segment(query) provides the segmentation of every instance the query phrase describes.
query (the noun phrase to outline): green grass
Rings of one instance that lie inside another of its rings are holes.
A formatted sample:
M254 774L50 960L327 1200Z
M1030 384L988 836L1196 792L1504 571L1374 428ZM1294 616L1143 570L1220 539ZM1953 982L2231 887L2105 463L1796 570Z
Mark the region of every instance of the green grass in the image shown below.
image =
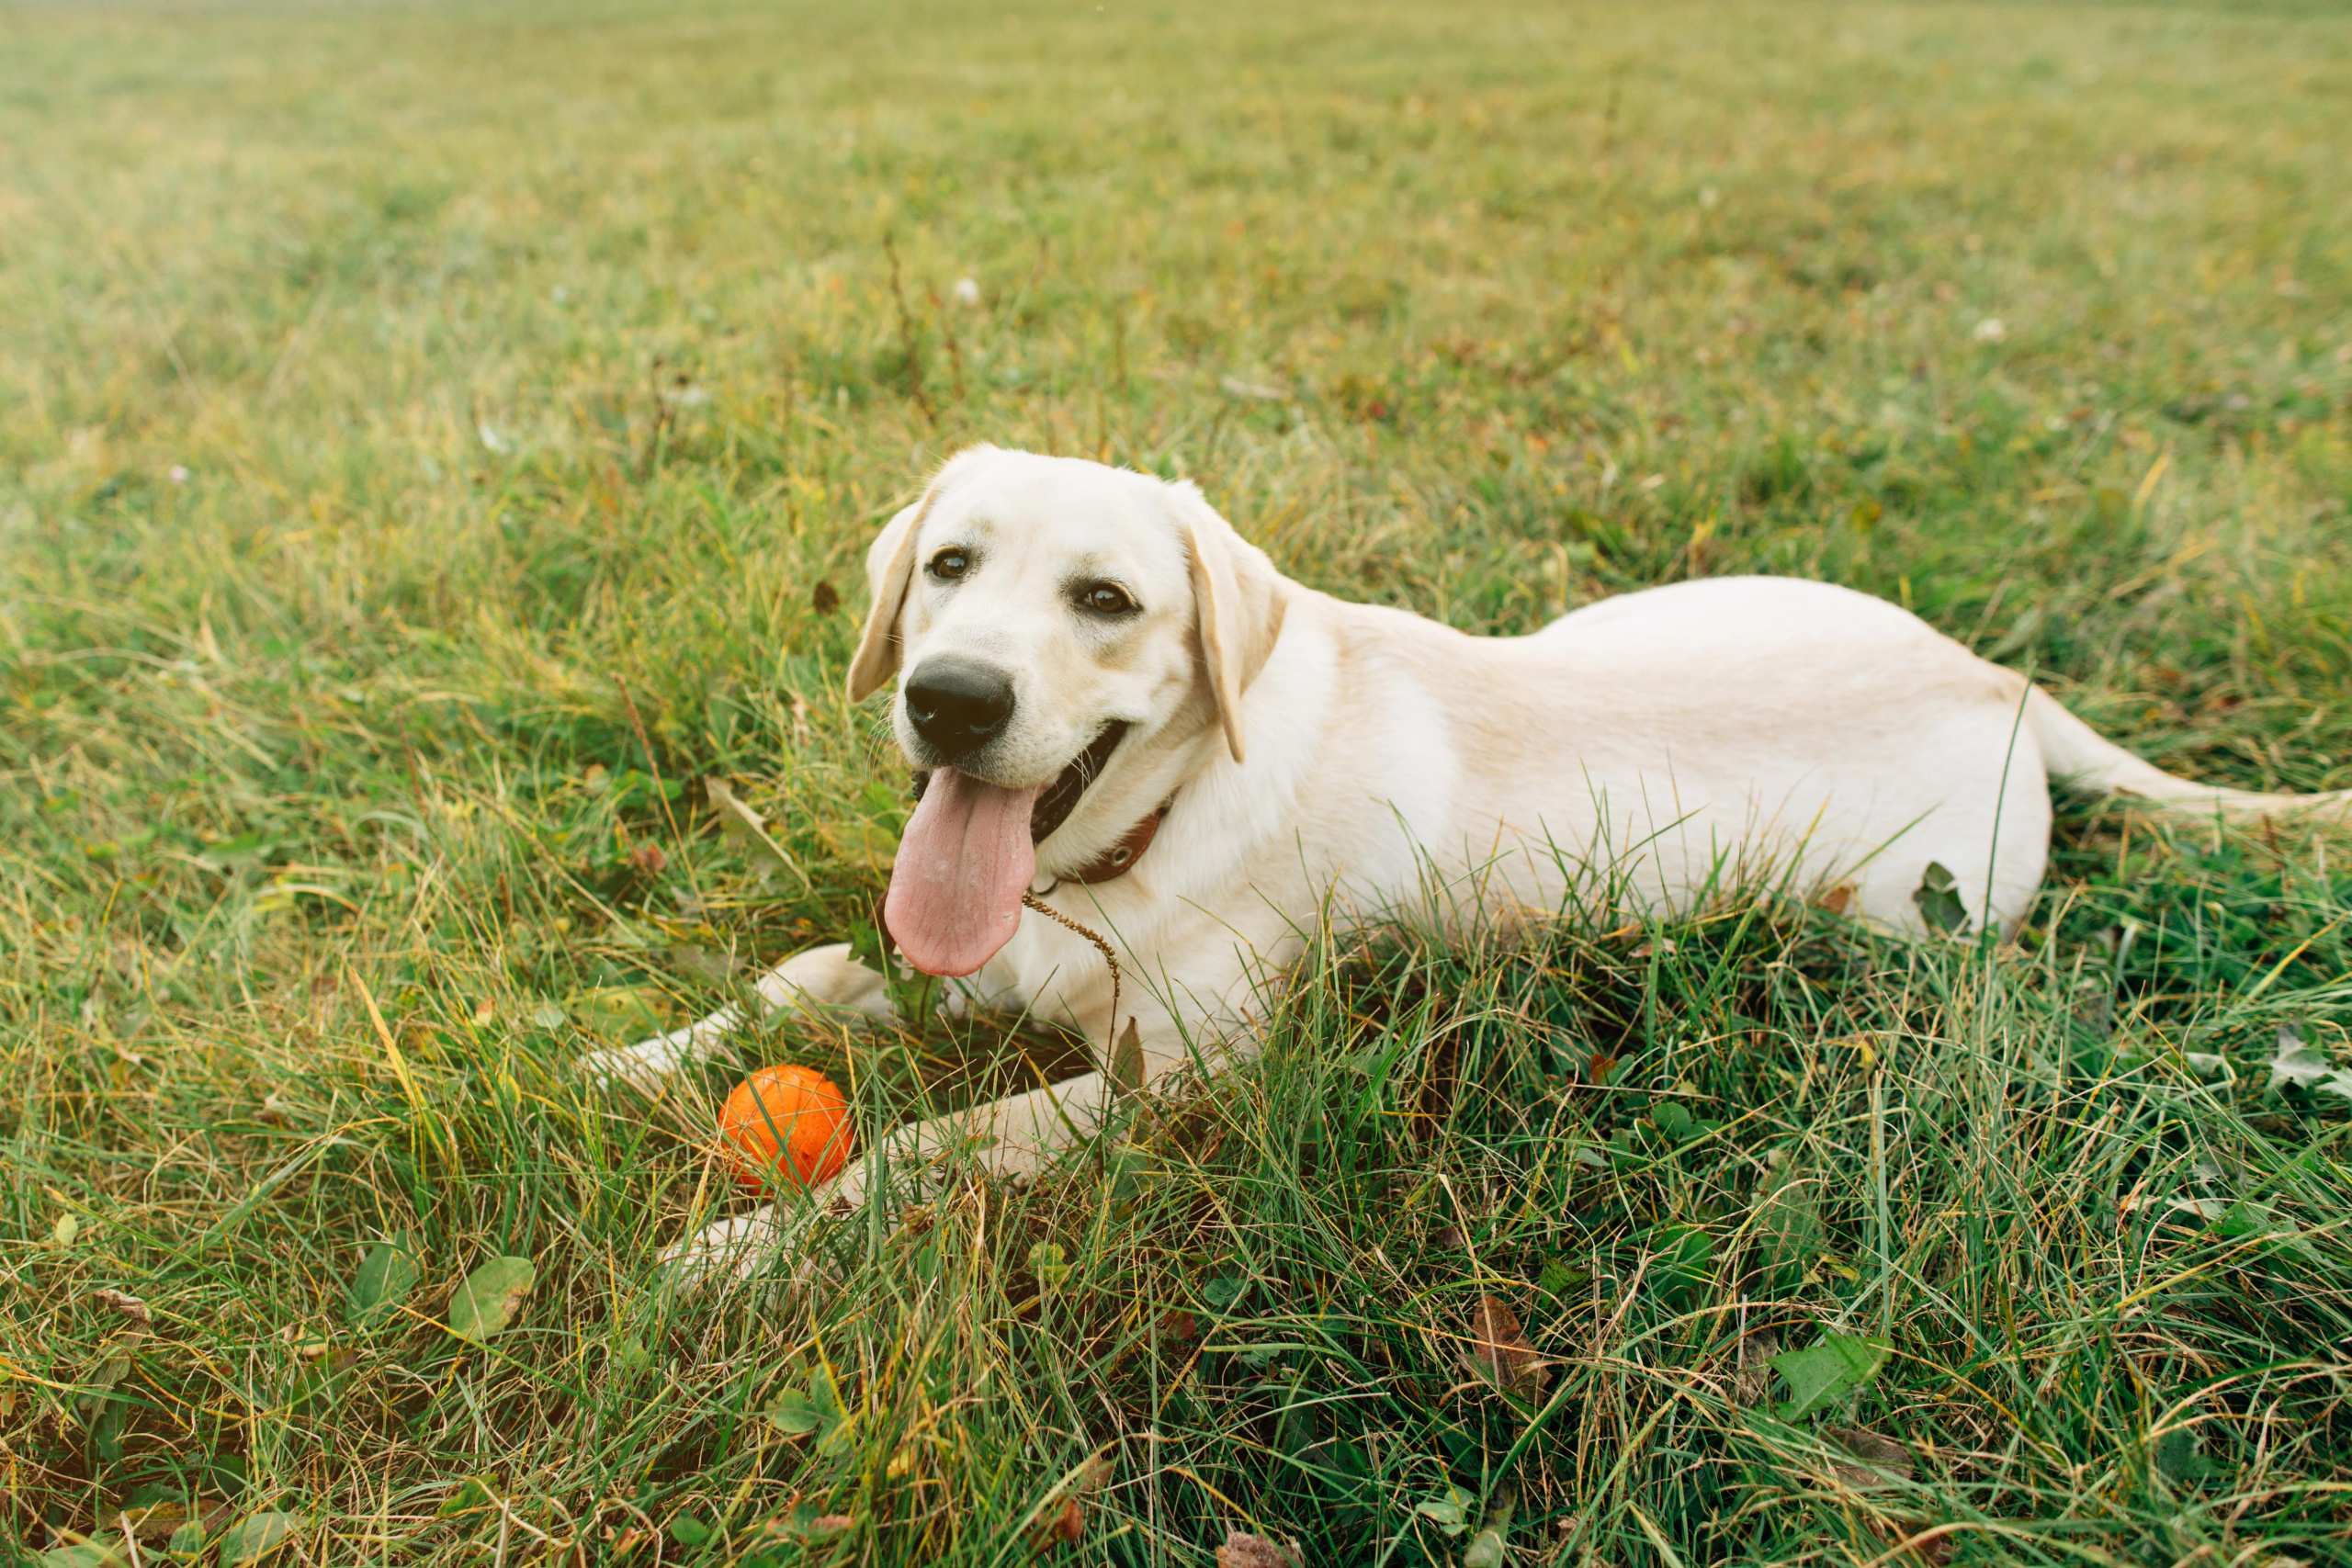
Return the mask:
M2351 19L2294 6L1232 5L1180 6L9 9L0 25L0 1558L122 1537L122 1506L299 1516L288 1559L330 1562L1028 1562L1039 1527L1080 1502L1079 1561L1205 1565L1228 1528L1299 1539L1313 1563L1451 1562L1504 1498L1514 1562L1913 1561L2011 1562L2339 1562L2352 1515L2352 1277L2342 1097L2268 1081L2280 1026L2352 1063L2352 845L2296 827L2246 833L2065 801L2049 888L2018 944L1897 943L1760 895L1659 930L1561 929L1447 951L1403 933L1317 954L1282 1001L1274 1048L1025 1191L961 1181L906 1227L835 1226L816 1297L666 1298L657 1250L741 1201L707 1157L726 1066L654 1103L585 1090L569 1062L715 1005L761 963L855 927L880 891L905 781L840 691L872 527L944 451L983 438L1185 473L1304 581L1502 633L1622 588L1751 569L1829 578L1901 600L2177 772L2264 788L2352 786ZM999 1028L864 1041L786 1024L743 1049L854 1080L867 1128L1069 1058ZM1838 1334L1890 1347L1877 1375L1806 1413L1757 1357ZM498 1254L537 1267L515 1325L477 1347L442 1326L459 1280ZM810 879L763 885L702 805L715 774L766 812ZM1507 1392L1464 1366L1482 1297L1507 1304L1549 1367ZM352 1321L361 1260L398 1235L422 1272L387 1308ZM1834 1427L1903 1440L1907 1478L1834 1452Z

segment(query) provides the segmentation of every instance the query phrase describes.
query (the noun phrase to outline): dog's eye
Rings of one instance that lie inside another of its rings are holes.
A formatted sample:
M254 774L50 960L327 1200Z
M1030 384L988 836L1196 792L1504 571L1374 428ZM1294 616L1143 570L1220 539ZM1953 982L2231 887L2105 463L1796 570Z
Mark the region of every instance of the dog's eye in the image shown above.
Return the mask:
M1124 615L1136 607L1131 596L1115 583L1098 582L1081 587L1078 600L1084 608L1098 615L1108 616Z
M928 570L932 576L944 580L958 579L967 572L970 564L968 555L961 548L950 547L941 550L933 557L928 564Z

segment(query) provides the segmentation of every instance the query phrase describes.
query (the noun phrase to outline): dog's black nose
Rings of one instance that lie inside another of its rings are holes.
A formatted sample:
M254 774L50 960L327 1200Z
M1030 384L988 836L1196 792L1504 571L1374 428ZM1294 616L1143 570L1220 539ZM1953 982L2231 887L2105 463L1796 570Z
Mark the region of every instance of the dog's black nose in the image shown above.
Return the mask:
M905 711L918 733L947 759L961 756L991 739L1003 729L1016 706L1012 684L1003 672L967 658L943 656L925 660L904 685Z

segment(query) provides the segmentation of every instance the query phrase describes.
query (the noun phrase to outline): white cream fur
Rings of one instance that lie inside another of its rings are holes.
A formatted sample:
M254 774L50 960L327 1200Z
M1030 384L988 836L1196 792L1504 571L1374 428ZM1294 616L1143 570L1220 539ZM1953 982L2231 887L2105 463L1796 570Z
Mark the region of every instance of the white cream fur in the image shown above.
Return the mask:
M1283 580L1188 487L1080 461L982 448L962 455L885 531L869 561L877 600L852 679L856 696L942 649L989 659L1013 672L1021 706L1006 748L975 770L1010 786L1048 780L1112 718L1134 727L1074 814L1039 850L1040 887L1096 854L1165 798L1174 803L1148 852L1126 876L1091 886L1063 882L1046 900L1118 945L1148 1074L1249 1045L1253 989L1292 962L1326 920L1519 919L1606 897L1629 914L1681 910L1765 880L1804 897L1844 886L1860 918L1904 931L1924 929L1913 897L1930 861L1947 867L1972 918L2014 930L2033 898L2048 853L2050 775L2211 811L2260 812L2343 799L2252 795L2175 780L2108 743L2015 673L1984 661L1905 611L1846 589L1793 579L1727 578L1661 587L1594 604L1522 638L1476 638L1397 610L1349 604ZM894 1133L888 1150L898 1168L978 1136L988 1167L1020 1174L1100 1124L1110 1097L1100 1073ZM969 999L1036 1010L1102 1041L1112 1032L1110 976L1089 943L1035 914L967 987ZM888 1015L883 981L833 945L792 957L759 983L763 1004ZM774 1208L713 1226L672 1253L689 1273L752 1270L788 1237ZM741 1022L731 1010L592 1065L650 1087ZM1079 561L1132 586L1144 609L1125 633L1074 619L1063 588ZM947 542L976 544L987 556L961 583L926 582L921 565ZM876 1165L871 1152L820 1198L857 1202Z

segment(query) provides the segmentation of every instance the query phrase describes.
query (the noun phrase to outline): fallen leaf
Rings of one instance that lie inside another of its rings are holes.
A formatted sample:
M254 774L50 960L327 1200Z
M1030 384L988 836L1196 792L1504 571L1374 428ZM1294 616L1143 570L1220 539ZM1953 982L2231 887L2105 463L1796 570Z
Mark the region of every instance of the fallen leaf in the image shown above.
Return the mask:
M1130 1017L1114 1049L1109 1077L1114 1095L1123 1099L1139 1093L1143 1089L1148 1072L1136 1019Z
M2277 1048L2270 1062L2267 1090L2275 1090L2289 1084L2309 1090L2324 1090L2352 1099L2352 1072L2335 1068L2324 1055L2305 1043L2294 1023L2283 1023L2278 1026Z
M1906 1533L1908 1527L1865 1515L1864 1520L1874 1535L1900 1552L1903 1560L1936 1568L1950 1561L1957 1548L1947 1525L1924 1526L1913 1533ZM2271 1568L2288 1568L2285 1559L2274 1558L2270 1560Z
M822 1539L840 1534L853 1529L855 1523L854 1517L842 1514L827 1514L815 1517L807 1527L806 1533L812 1538Z
M435 1518L453 1518L497 1507L506 1483L502 1473L492 1472L467 1478L436 1510Z
M377 1244L364 1258L354 1278L346 1309L346 1320L356 1325L394 1308L422 1275L412 1236L404 1231Z
M1216 1549L1216 1568L1299 1568L1298 1560L1290 1551L1270 1540L1242 1531L1229 1529L1225 1543Z
M1832 1470L1838 1479L1860 1489L1875 1488L1911 1479L1915 1472L1911 1450L1904 1443L1863 1428L1831 1427L1821 1427L1822 1434L1863 1462L1859 1465L1833 1461Z
M2221 1467L2199 1450L2195 1435L2188 1427L2175 1427L2165 1431L2153 1446L2152 1457L2160 1472L2168 1479L2177 1483L2195 1484L2208 1480L2221 1472Z
M51 1549L35 1561L40 1568L127 1568L124 1559L103 1545L94 1541L82 1541Z
M1032 1246L1028 1253L1027 1261L1041 1287L1048 1290L1057 1289L1067 1283L1071 1272L1067 1249L1057 1243L1041 1242Z
M768 834L762 818L733 794L726 779L714 775L704 780L705 795L718 816L722 835L737 843L765 878L779 871L791 873L806 888L809 882L795 859Z
M80 1227L78 1218L70 1212L60 1216L52 1227L52 1242L59 1247L70 1246L78 1235Z
M741 953L730 951L724 953L692 943L673 944L667 951L666 956L674 966L695 978L713 984L724 984L743 969L746 962Z
M1497 1296L1484 1296L1473 1315L1470 1348L1462 1354L1464 1361L1472 1372L1508 1393L1530 1393L1542 1390L1550 1375L1510 1307Z
M1821 893L1815 900L1817 906L1834 914L1845 914L1857 890L1852 884L1840 884Z
M1439 1497L1424 1500L1416 1506L1417 1513L1432 1520L1446 1537L1458 1537L1468 1529L1472 1512L1476 1508L1476 1498L1459 1485L1449 1484L1446 1493Z
M1819 1346L1774 1357L1770 1364L1790 1382L1792 1398L1779 1412L1782 1421L1800 1422L1832 1402L1861 1390L1873 1381L1891 1355L1891 1348L1879 1342L1830 1333Z
M1557 1306L1566 1305L1571 1293L1590 1281L1589 1270L1555 1257L1546 1262L1537 1280L1537 1291Z
M232 1527L222 1536L220 1546L220 1561L224 1568L255 1562L277 1550L309 1524L305 1517L288 1513L271 1512L250 1515Z
M527 1258L507 1256L492 1258L473 1270L450 1299L447 1325L458 1337L479 1344L507 1327L536 1281L536 1266Z
M1198 1335L1197 1321L1190 1312L1180 1309L1173 1309L1163 1314L1159 1322L1159 1334L1163 1338L1176 1340L1190 1340Z
M1152 1186L1155 1174L1155 1162L1146 1148L1122 1143L1109 1151L1104 1159L1108 1202L1122 1213L1129 1211Z
M1219 386L1228 396L1246 400L1279 401L1287 400L1290 395L1286 389L1268 382L1252 380L1236 376L1227 376L1220 379Z
M102 1304L111 1308L127 1319L143 1326L153 1325L153 1314L144 1302L139 1298L119 1291L101 1288L94 1292L94 1299Z
M788 1439L797 1439L823 1429L828 1425L829 1414L797 1388L786 1388L763 1411L764 1417Z
M1071 1495L1063 1499L1058 1507L1052 1510L1031 1535L1029 1545L1033 1552L1041 1554L1057 1545L1078 1545L1083 1535L1083 1506L1079 1496Z
M1770 1329L1758 1329L1741 1341L1739 1352L1739 1369L1733 1381L1734 1402L1745 1408L1763 1404L1769 1398L1774 1375L1770 1360L1781 1352L1778 1335Z
M181 1499L156 1503L141 1507L129 1507L99 1516L103 1530L118 1533L127 1529L140 1540L169 1540L186 1528L194 1526L200 1539L206 1519L216 1519L226 1511L226 1504L193 1505Z

